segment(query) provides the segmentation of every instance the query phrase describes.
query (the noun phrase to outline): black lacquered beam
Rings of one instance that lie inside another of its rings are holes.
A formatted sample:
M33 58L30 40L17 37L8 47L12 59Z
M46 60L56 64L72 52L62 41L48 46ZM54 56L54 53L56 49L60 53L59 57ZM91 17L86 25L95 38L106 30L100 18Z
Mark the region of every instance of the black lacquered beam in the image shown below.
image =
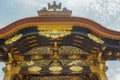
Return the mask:
M59 75L67 76L65 75L69 76L75 74L82 74L80 73L85 74L91 73L91 71L88 66L83 66L83 70L76 72L71 71L69 66L61 66L63 69L59 72L61 73L55 74L51 71L49 69L50 66L44 66L40 68L42 69L41 70L36 72L32 72L28 71L28 68L30 67L22 67L19 73L22 74L35 74L39 75L50 76L58 75L61 76Z
M47 60L56 59L56 57L55 59L53 54L35 54L37 55L33 54L33 55L28 54L26 55L22 55L24 56L24 60L28 61L33 60ZM58 55L59 58L58 59L71 60L86 60L87 58L87 54L62 54ZM36 57L38 58L35 58Z

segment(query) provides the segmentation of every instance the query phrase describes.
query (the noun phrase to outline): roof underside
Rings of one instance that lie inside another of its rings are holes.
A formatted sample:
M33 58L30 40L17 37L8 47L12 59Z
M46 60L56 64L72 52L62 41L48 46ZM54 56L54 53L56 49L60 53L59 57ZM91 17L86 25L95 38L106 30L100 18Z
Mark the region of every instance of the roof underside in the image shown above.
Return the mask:
M0 49L1 53L0 59L3 61L7 61L8 59L7 53L11 52L13 54L18 54L23 55L25 56L25 53L34 48L39 47L44 47L48 46L52 47L54 46L54 42L56 42L58 43L58 47L67 46L72 46L82 50L88 53L89 53L89 55L85 53L83 57L80 53L80 55L84 60L88 56L94 54L99 54L97 53L102 52L103 54L102 59L107 60L114 60L119 59L120 55L120 49L119 40L110 39L103 37L102 37L90 30L86 28L79 26L72 26L71 34L63 37L64 38L52 39L47 37L40 34L38 29L37 27L39 26L29 26L29 27L22 29L18 31L14 34L13 34L9 37L1 39L0 42ZM21 34L22 34L21 38L15 41L14 40L14 36ZM95 40L88 36L88 34L90 34L94 35L95 38L100 38L96 40ZM13 42L11 44L11 42L7 44L5 43L10 40L9 39ZM44 59L50 59L47 57L48 58L44 58L47 56L44 54L43 53ZM104 42L101 43L98 41L96 41L100 39ZM29 55L26 55L27 57L25 57L27 61L27 58L28 60ZM67 60L67 57L63 57L66 58Z

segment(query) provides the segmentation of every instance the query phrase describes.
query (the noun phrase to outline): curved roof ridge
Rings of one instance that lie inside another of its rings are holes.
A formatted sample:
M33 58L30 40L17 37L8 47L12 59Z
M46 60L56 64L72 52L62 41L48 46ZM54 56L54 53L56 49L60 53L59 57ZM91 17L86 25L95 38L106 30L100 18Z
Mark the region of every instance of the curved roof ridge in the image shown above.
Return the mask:
M10 31L15 28L16 28L21 25L29 23L34 23L39 22L43 23L41 22L55 22L53 23L58 22L62 22L73 23L84 23L91 26L91 28L94 28L100 31L101 32L111 35L116 36L120 36L120 32L108 29L109 28L104 27L96 22L92 21L92 20L80 17L31 17L27 18L21 19L11 24L10 24L4 28L0 29L0 35L3 34L4 34ZM77 24L73 24L75 25Z

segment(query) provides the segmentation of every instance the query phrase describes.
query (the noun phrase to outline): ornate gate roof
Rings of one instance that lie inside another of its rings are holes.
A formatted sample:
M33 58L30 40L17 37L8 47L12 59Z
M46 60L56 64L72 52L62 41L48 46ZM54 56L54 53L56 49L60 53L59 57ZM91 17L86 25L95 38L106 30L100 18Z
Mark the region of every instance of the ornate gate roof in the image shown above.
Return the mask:
M0 61L2 61L6 63L6 67L4 70L6 74L5 79L9 80L10 78L8 79L7 75L12 76L12 78L16 80L16 78L26 78L26 80L29 80L30 77L32 80L40 75L43 76L66 76L64 75L71 76L76 75L78 77L82 79L98 80L98 79L102 80L106 80L105 73L107 67L105 66L105 62L109 60L120 60L120 32L110 30L91 20L79 17L71 17L71 15L72 11L71 11L66 8L61 9L61 4L57 5L56 6L56 1L52 4L54 5L48 4L48 9L46 8L41 9L43 10L38 11L38 17L32 17L19 20L11 24L0 30ZM52 11L50 10L53 9Z

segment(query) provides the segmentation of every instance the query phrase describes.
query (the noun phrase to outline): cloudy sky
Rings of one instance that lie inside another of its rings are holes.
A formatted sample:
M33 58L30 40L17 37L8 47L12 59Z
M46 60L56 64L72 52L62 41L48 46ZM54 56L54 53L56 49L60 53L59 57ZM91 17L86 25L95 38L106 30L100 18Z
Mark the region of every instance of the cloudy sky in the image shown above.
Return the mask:
M107 28L110 29L118 31L120 31L120 0L56 0L57 2L61 2L63 6L68 8L68 9L72 10L73 14L72 16L75 16L87 18L97 22ZM51 3L55 0L0 0L0 28L2 28L11 23L17 20L24 18L33 16L37 16L37 10L38 10L46 6L49 1ZM108 72L107 70L107 75L109 78L109 80L120 80L120 61L109 61L107 64L109 68ZM2 80L3 74L2 70L1 70L4 65L3 63L0 63L0 80Z

